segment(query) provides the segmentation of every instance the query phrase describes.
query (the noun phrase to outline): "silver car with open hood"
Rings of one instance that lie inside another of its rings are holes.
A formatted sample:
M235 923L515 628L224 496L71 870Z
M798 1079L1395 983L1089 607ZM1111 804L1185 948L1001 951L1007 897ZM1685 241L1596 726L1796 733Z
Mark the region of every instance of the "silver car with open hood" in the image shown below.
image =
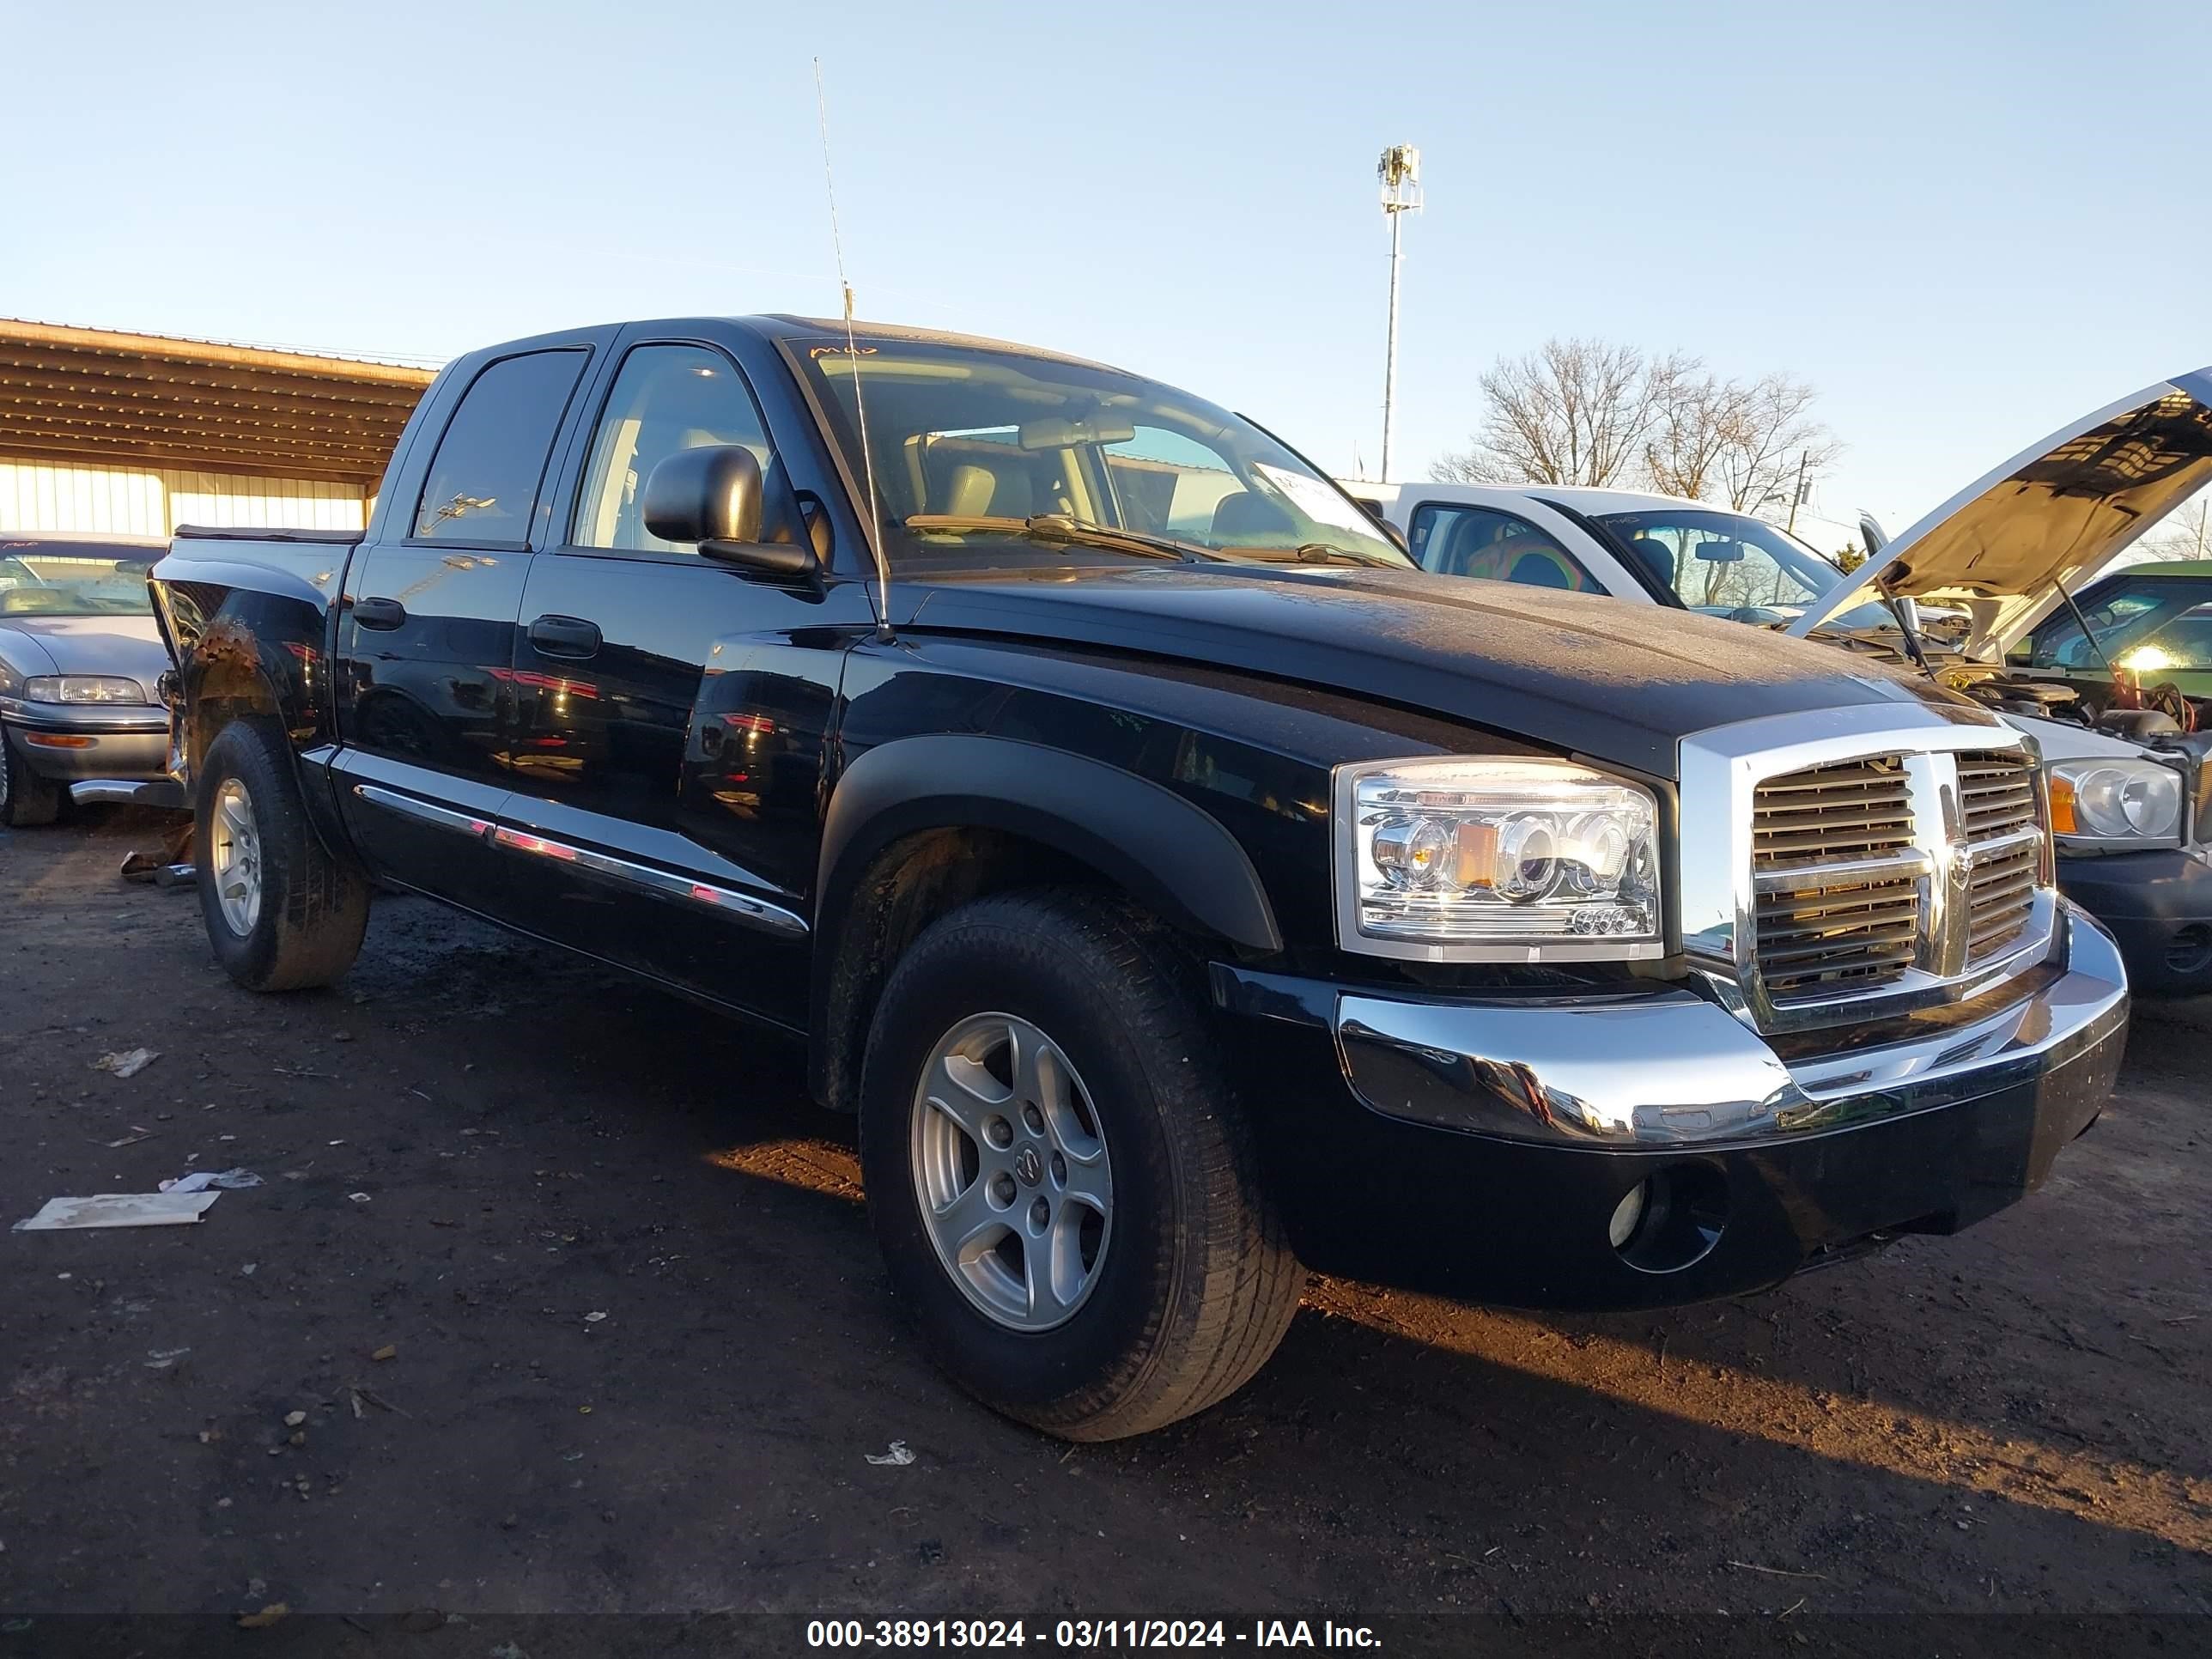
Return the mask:
M2062 888L2103 920L2121 943L2136 989L2172 992L2212 991L2212 703L2160 680L2142 655L2099 643L2120 621L2083 611L2081 592L2176 507L2212 485L2212 368L2160 381L2063 428L1978 481L1902 534L1796 621L1788 631L1915 658L1936 678L1986 704L2037 740L2047 763ZM2038 666L2028 641L2069 624L2109 677L2085 686L2079 667Z

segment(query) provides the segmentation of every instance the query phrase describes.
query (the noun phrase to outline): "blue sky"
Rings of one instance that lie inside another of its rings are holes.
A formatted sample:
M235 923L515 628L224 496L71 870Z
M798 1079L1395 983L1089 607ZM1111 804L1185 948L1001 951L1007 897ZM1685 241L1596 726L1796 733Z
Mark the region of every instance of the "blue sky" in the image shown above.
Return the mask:
M431 357L546 326L669 313L832 310L837 304L810 59L823 58L847 258L864 315L1030 339L1150 373L1250 413L1334 469L1377 459L1388 240L1371 173L1385 143L1421 146L1429 207L1408 226L1397 471L1416 477L1474 423L1474 377L1496 356L1573 332L1696 353L1725 373L1789 369L1822 389L1821 413L1850 447L1818 500L1838 520L1870 506L1895 530L2045 430L2150 380L2212 361L2212 228L2199 129L2212 8L2167 5L2123 15L2045 3L1832 8L1718 4L1003 6L760 7L665 0L500 7L106 6L97 11L0 0L12 84L0 108L11 209L0 226L0 315Z

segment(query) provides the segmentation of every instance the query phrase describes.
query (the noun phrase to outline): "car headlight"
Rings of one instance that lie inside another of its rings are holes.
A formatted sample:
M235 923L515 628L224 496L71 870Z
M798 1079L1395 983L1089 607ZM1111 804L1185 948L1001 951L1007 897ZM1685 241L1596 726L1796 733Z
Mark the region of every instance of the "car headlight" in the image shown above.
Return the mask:
M1349 951L1437 962L1585 960L1656 957L1663 952L1656 803L1648 789L1570 763L1542 760L1450 758L1411 760L1339 767L1334 788L1339 944Z
M147 703L149 700L143 685L131 678L102 676L34 676L26 682L24 695L30 701L52 703L86 704Z
M2049 781L2053 833L2062 839L2142 844L2178 841L2181 830L2184 793L2182 776L2176 770L2152 761L2137 759L2059 760L2049 767Z

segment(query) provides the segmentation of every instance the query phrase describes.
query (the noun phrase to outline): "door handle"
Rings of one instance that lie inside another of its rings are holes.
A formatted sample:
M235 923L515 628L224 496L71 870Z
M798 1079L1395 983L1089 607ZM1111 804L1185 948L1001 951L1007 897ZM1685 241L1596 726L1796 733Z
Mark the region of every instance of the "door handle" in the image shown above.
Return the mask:
M407 622L407 613L402 603L391 599L373 597L356 600L351 606L353 619L362 627L381 630L397 629Z
M590 621L562 616L547 614L529 623L526 635L539 653L557 658L586 659L595 655L602 643L601 630Z

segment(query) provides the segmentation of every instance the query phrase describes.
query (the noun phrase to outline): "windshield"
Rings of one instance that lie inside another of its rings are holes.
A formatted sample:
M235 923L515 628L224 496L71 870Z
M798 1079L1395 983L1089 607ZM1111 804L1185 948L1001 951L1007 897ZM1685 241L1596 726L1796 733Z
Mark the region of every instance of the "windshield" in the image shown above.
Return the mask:
M2081 601L2081 607L2095 640L2085 639L2071 609L2057 611L2034 631L2027 655L2032 667L2105 673L2108 664L2134 674L2154 678L2173 672L2212 672L2212 580L2146 575L2125 577L2105 583Z
M145 614L150 609L145 577L150 561L147 556L126 558L18 550L0 552L0 617L36 616L76 617Z
M1042 517L1178 543L1194 555L1274 562L1340 560L1407 568L1411 562L1351 499L1281 445L1237 416L1171 388L1114 370L989 346L861 336L857 360L887 551L896 562L960 557L967 544L1023 534L1019 522ZM787 342L792 359L814 393L856 482L865 488L854 401L854 356L841 336ZM1116 550L1098 541L1080 544L1090 556L1126 556L1146 550Z
M1686 607L1709 614L1765 622L1792 620L1839 579L1838 571L1810 549L1759 520L1733 512L1685 507L1597 514L1595 520L1613 534L1638 562L1677 595Z

